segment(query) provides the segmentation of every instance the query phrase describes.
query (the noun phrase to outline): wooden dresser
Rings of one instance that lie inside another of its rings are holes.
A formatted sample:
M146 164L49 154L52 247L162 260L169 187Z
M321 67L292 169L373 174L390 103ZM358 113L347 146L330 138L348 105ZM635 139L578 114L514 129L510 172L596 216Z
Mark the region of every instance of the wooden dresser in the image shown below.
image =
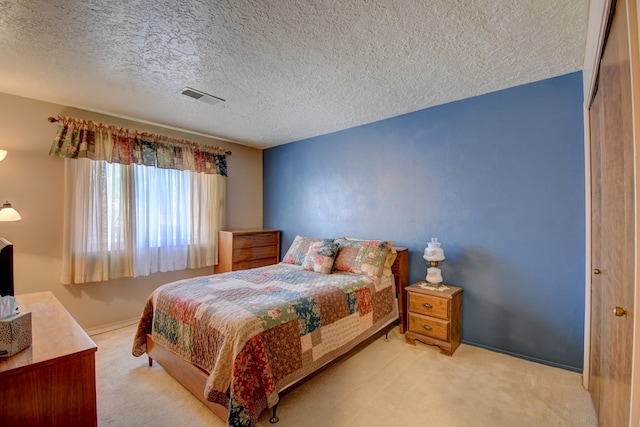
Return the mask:
M449 290L439 291L422 289L419 285L426 282L419 282L407 287L408 307L408 330L405 335L406 342L415 345L416 339L426 344L438 346L442 354L451 356L461 343L462 294L463 289L459 287L448 285Z
M280 230L254 229L252 230L228 230L219 232L219 263L215 270L218 273L260 267L279 263L280 249Z
M50 291L16 296L21 312L31 312L32 320L32 345L8 358L0 358L0 426L97 426L95 364L95 353L98 347L69 314Z

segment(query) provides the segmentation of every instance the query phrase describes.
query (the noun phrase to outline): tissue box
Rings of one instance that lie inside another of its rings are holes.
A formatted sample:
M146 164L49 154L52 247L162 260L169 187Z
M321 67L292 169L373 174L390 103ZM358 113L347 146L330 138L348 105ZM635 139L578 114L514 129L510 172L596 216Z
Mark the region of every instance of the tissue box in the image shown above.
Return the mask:
M31 312L23 312L15 315L0 319L0 357L9 357L33 344L32 343Z

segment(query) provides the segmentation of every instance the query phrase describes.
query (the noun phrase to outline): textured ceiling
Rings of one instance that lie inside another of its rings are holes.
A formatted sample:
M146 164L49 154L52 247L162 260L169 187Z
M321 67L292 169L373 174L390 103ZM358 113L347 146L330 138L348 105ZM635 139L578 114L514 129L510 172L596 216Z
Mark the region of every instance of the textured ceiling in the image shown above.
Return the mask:
M86 1L0 0L0 92L141 120L215 136L255 147L269 147L355 126L448 102L580 70L583 64L589 0L474 0L305 0L187 0ZM180 95L186 85L227 100L214 106Z

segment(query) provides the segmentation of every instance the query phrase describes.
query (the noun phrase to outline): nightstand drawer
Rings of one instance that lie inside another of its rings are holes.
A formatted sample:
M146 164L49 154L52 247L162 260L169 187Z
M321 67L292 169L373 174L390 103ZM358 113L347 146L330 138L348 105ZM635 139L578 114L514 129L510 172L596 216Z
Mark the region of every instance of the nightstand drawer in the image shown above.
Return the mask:
M417 313L440 318L447 320L449 319L449 307L450 299L440 298L428 295L414 294L410 294L409 299L409 306L408 308L409 312Z
M445 341L448 341L449 337L449 322L434 318L417 314L410 312L409 315L409 331Z

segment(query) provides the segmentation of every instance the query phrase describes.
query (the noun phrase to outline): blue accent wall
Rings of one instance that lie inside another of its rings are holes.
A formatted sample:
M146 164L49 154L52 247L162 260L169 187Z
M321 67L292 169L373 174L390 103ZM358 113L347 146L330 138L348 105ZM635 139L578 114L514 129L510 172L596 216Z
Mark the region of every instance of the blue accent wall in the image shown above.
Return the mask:
M350 129L264 150L264 227L282 230L283 255L297 234L315 237L350 237L394 240L396 245L410 248L410 281L424 280L426 270L423 251L431 236L441 240L447 260L440 264L445 282L464 287L462 341L573 370L582 370L583 360L585 224L582 73L578 72L414 112Z

